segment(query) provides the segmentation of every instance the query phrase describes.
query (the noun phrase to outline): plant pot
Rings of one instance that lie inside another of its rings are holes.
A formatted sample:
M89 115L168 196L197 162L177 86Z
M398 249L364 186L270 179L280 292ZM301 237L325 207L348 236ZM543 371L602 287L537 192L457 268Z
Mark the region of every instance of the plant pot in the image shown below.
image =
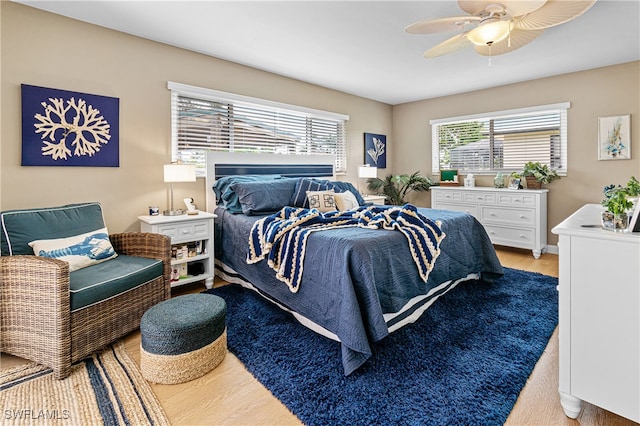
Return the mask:
M629 217L627 213L617 214L612 213L608 211L602 212L602 225L603 229L611 231L620 232L627 232L628 228L628 223Z
M537 181L535 177L531 176L525 176L526 184L528 189L541 189L542 184L538 181Z

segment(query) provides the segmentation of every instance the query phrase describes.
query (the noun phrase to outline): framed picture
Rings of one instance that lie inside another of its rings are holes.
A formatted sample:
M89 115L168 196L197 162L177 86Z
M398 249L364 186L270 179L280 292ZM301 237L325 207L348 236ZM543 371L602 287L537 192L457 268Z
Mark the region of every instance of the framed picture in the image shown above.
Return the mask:
M365 164L379 168L386 168L386 136L377 134L368 133L364 133L365 151Z
M630 115L619 115L621 116L598 117L598 160L612 160L631 159L630 117Z
M520 178L510 177L509 176L509 180L508 189L520 189L520 184L521 180Z
M119 167L119 98L21 84L22 102L22 166L74 166Z
M628 230L631 232L640 232L640 200L636 200L633 211L629 221Z

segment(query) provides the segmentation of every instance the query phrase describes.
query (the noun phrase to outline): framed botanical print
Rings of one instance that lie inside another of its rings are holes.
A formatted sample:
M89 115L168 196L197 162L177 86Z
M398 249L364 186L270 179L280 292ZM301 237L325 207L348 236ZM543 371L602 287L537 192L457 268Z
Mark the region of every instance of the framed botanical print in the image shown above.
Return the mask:
M620 115L620 116L598 117L598 160L612 160L631 159L630 117L630 115Z
M364 134L365 146L365 164L379 168L386 168L386 163L387 143L385 135L366 133Z

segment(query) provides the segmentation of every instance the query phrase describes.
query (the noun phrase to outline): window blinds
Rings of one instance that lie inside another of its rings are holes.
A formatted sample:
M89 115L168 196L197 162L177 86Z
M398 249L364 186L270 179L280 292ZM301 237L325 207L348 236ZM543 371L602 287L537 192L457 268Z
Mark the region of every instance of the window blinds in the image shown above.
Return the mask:
M174 83L169 83L169 88L172 92L172 128L174 157L188 163L193 163L204 170L206 150L244 152L291 154L295 155L318 154L332 154L336 157L335 173L346 171L346 151L345 128L349 116L278 103Z
M521 170L525 163L531 161L548 165L560 174L566 174L567 166L567 111L570 103L562 103L521 109L436 120L432 120L432 168L434 172L443 169L455 169L462 173L509 172Z

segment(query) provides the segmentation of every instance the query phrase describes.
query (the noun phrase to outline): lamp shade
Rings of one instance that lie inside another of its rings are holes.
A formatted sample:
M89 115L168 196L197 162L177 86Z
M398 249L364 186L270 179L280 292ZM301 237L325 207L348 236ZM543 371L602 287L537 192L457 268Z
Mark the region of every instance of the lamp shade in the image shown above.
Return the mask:
M505 21L493 21L481 25L472 30L466 35L467 39L476 45L483 46L492 44L504 40L509 35L511 22Z
M164 166L164 182L196 182L196 177L195 166L190 164L168 164Z
M375 167L367 165L361 165L363 166L359 166L358 173L358 177L361 178L373 178L377 177L377 167Z

